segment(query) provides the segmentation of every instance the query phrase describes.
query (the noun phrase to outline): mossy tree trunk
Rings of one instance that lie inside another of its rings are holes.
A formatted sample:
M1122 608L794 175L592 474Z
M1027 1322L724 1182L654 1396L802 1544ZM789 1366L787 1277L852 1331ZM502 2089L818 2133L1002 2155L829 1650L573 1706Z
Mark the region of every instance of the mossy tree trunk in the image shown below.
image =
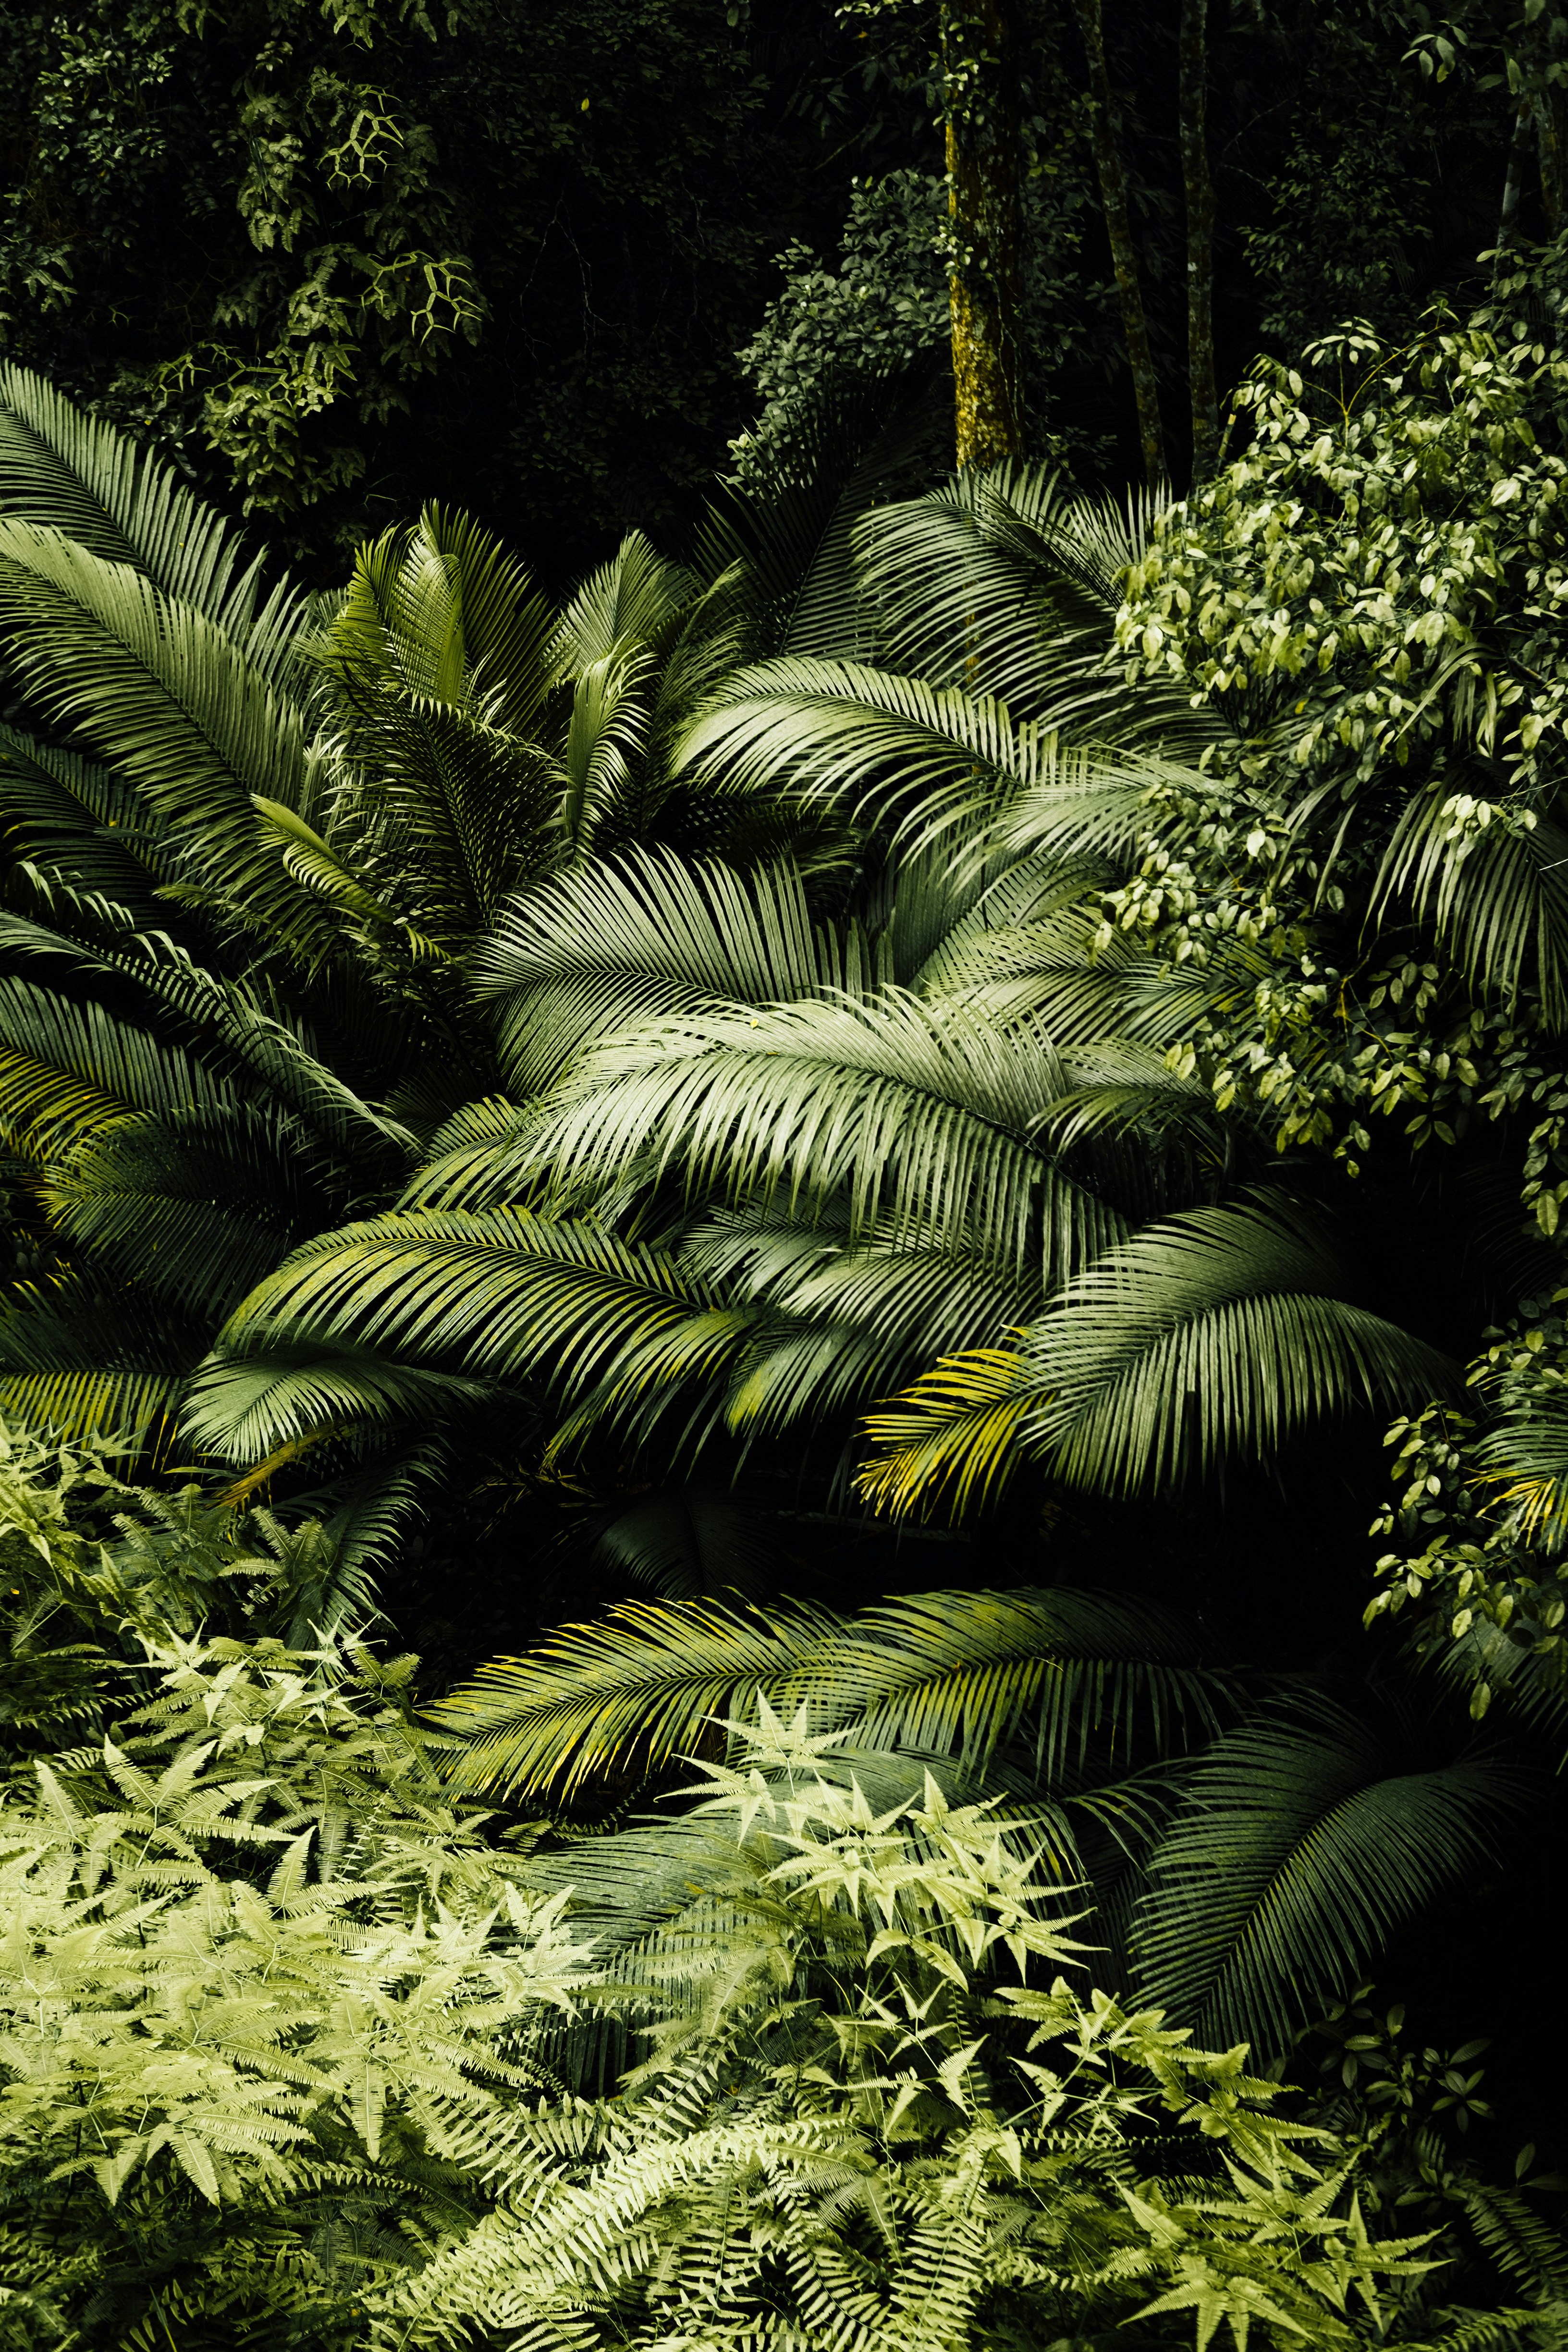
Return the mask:
M1025 365L1021 327L1023 264L1018 67L1011 25L1002 0L943 0L941 19L952 251L950 286L957 460L960 467L983 467L1024 452L1026 438Z

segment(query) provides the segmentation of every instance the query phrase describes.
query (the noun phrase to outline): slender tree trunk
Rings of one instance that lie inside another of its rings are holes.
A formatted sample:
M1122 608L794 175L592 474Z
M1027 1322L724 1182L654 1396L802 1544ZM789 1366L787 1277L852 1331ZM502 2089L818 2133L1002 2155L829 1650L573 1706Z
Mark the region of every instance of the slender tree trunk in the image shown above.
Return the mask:
M1152 488L1163 479L1165 468L1156 380L1139 283L1136 250L1132 239L1124 176L1113 129L1113 110L1104 43L1100 0L1074 0L1089 74L1093 150L1118 288L1135 395L1145 477Z
M1218 404L1213 328L1213 262L1215 197L1205 146L1207 0L1182 0L1179 56L1180 135L1187 226L1188 362L1193 446L1192 481L1194 486L1211 478L1217 467L1219 443Z
M1539 90L1535 109L1538 130L1542 200L1550 236L1554 237L1563 230L1566 212L1563 140L1554 89L1548 84Z
M943 0L941 17L946 126L946 155L952 246L950 293L958 466L984 466L1025 451L1026 411L1021 322L1023 250L1016 64L1004 0Z
M1534 107L1528 96L1520 101L1516 110L1512 137L1510 145L1497 242L1500 254L1513 244L1525 173L1534 129Z

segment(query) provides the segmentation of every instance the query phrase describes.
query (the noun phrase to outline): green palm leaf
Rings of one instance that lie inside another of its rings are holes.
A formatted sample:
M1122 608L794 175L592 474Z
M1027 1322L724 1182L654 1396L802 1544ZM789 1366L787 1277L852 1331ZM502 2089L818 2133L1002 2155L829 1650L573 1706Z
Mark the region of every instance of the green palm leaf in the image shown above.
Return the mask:
M9 728L0 726L0 800L9 856L28 867L46 894L62 887L75 894L97 894L125 909L136 920L148 921L160 912L154 894L159 884L174 878L174 862L141 831L136 796L125 781L78 754L42 742Z
M651 667L646 649L635 643L584 664L576 671L563 754L560 821L570 850L581 856L601 845L615 845L618 833L636 833L638 818L646 820L650 794L645 782L637 796L642 804L634 811L627 806L645 764L649 719L645 691Z
M853 925L842 938L814 926L800 875L793 861L780 860L742 875L718 863L693 865L667 850L634 850L556 877L508 907L475 959L475 984L483 997L500 999L503 1048L511 1085L527 1093L553 1076L585 1044L653 1015L681 1012L715 999L762 1003L835 988L856 992L868 981L868 945Z
M172 1413L189 1365L204 1351L207 1335L202 1326L190 1327L153 1298L128 1294L106 1300L100 1285L68 1272L35 1289L24 1289L0 1314L0 1410L19 1423L56 1431L66 1440L113 1437L132 1445Z
M50 982L26 997L47 1028L35 1042L37 1052L67 1055L58 1065L90 1083L110 1074L91 1040L108 1036L109 1001L130 998L142 1018L120 1024L131 1035L156 1029L157 1042L180 1053L161 1087L147 1076L135 1105L158 1114L195 1102L189 1072L198 1062L209 1086L266 1095L274 1106L270 1117L305 1129L307 1160L319 1178L328 1168L361 1184L395 1180L417 1148L409 1132L363 1100L313 1050L301 1030L262 1005L248 987L208 973L161 940L129 936L118 950L89 948L22 918L0 914L0 955ZM19 1045L30 1035L19 998L11 1006ZM57 1009L45 1015L45 998ZM92 1031L84 1044L83 1023Z
M236 1098L193 1056L118 1020L101 1004L76 1004L18 976L0 976L0 1033L7 1042L0 1050L0 1130L12 1149L29 1160L58 1159L76 1143L175 1106L195 1108L223 1116L237 1110Z
M1402 1769L1355 1716L1321 1700L1303 1717L1264 1720L1225 1735L1193 1769L1182 1804L1152 1856L1133 1935L1143 1994L1189 2019L1213 2047L1247 2040L1279 2053L1348 1985L1357 1981L1392 1937L1493 1860L1499 1836L1525 1793L1519 1775L1483 1757L1415 1770Z
M809 657L851 656L874 650L875 623L863 609L852 548L855 523L862 513L926 464L927 419L910 414L907 395L915 388L907 372L829 382L792 421L791 446L774 454L764 479L718 483L697 541L694 562L705 580L732 582L753 650Z
M642 532L628 533L615 556L583 584L567 606L562 621L563 667L575 675L610 660L635 646L662 654L672 644L699 586L693 573L660 556Z
M1096 1741L1118 1756L1145 1738L1161 1748L1213 1725L1221 1685L1199 1669L1184 1634L1159 1611L1111 1596L1053 1591L928 1593L898 1600L848 1621L795 1604L742 1612L708 1601L623 1604L600 1622L562 1629L526 1658L497 1660L434 1712L469 1743L458 1777L468 1787L570 1794L596 1781L644 1776L697 1745L711 1717L749 1717L761 1696L787 1718L805 1705L816 1730L851 1728L864 1746L916 1748L958 1757L973 1771L1026 1729L1041 1778L1054 1778Z
M636 1167L680 1175L689 1190L814 1208L843 1192L854 1236L882 1223L930 1235L956 1222L990 1229L999 1250L1043 1253L1047 1267L1067 1269L1120 1235L1119 1214L1043 1157L1027 1139L1067 1084L1050 1041L1030 1026L1003 1033L963 1009L887 989L875 997L687 1015L583 1060L531 1142L531 1164L560 1169L567 1184L609 1183Z
M1289 1201L1276 1194L1228 1207L1190 1211L1146 1228L1076 1275L1017 1347L951 1360L915 1386L905 1403L871 1415L868 1429L887 1453L862 1474L862 1491L881 1505L904 1509L950 1478L976 1495L1000 1480L1016 1454L1044 1460L1064 1482L1122 1494L1150 1490L1240 1449L1262 1454L1307 1421L1361 1402L1388 1407L1454 1390L1457 1369L1432 1347L1342 1297L1344 1277L1321 1231Z
M506 896L557 862L561 777L553 760L537 742L499 729L451 702L387 693L355 734L356 768L340 783L320 845L300 845L318 864L314 885L373 924L395 919L449 955L462 953L494 918Z
M1027 1318L1042 1303L1040 1270L999 1260L985 1233L951 1232L942 1247L902 1247L894 1234L877 1246L854 1248L814 1224L804 1228L742 1215L731 1224L700 1228L683 1244L682 1260L730 1282L765 1308L735 1366L724 1413L731 1429L762 1430L804 1420L819 1425L915 1373L934 1357Z
M273 677L289 662L305 602L299 592L283 585L261 612L256 605L259 555L243 566L240 542L225 518L196 498L174 470L106 422L88 415L40 377L13 363L0 365L0 514L61 533L108 563L131 565L169 597L193 608L244 644L249 661Z
M934 787L957 782L973 789L975 772L1013 791L1041 782L1056 740L1030 727L1016 727L1005 704L858 664L795 657L739 671L726 683L720 698L696 719L677 757L677 772L690 769L737 793L780 788L867 805L874 793L878 810L894 812L927 797Z
M224 1329L214 1357L194 1381L185 1423L196 1440L232 1458L258 1458L300 1434L306 1412L317 1421L352 1421L363 1405L382 1419L425 1379L472 1384L543 1371L579 1388L606 1381L642 1381L641 1352L659 1341L678 1349L710 1323L721 1304L694 1276L665 1255L584 1223L552 1223L518 1210L493 1209L481 1213L405 1210L321 1235L300 1249L244 1301ZM384 1367L385 1392L365 1389L365 1364ZM279 1367L275 1394L268 1387L269 1366Z
M144 817L176 849L195 886L285 927L299 894L258 832L250 801L254 793L311 815L320 779L308 757L301 713L219 623L160 592L141 572L104 561L60 535L18 521L0 521L0 629L23 687L46 716L110 762L136 789Z
M594 1544L595 1556L632 1582L671 1601L731 1591L751 1596L775 1582L783 1558L776 1522L730 1496L690 1486L659 1490L601 1516Z
M1403 897L1418 919L1429 922L1474 989L1515 1006L1527 985L1538 991L1547 1020L1556 1029L1568 1022L1568 832L1550 821L1538 821L1531 830L1515 831L1505 818L1456 841L1447 790L1439 784L1411 800L1394 832L1374 889L1369 919L1375 921Z
M856 526L856 546L866 597L878 615L882 657L888 667L1005 699L1022 716L1119 745L1193 760L1225 730L1216 714L1164 687L1131 693L1106 659L1126 569L1145 551L1152 517L1148 499L1085 499L1064 488L1059 476L1036 467L1013 464L963 475L921 499L875 507Z
M310 657L339 688L350 719L373 727L382 698L409 696L421 702L445 704L496 730L525 740L537 726L559 670L560 622L521 566L469 517L431 504L412 530L394 530L359 551L349 586L333 608L325 631L306 648Z

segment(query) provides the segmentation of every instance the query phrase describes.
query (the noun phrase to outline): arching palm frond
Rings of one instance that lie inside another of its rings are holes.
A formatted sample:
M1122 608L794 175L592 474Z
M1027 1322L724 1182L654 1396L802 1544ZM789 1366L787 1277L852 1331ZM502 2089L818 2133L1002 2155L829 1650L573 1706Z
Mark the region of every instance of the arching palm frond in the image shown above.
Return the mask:
M1033 919L987 928L983 919L958 926L919 978L923 992L952 996L1004 1027L1020 1021L1046 1031L1066 1056L1101 1046L1107 1040L1163 1052L1189 1034L1212 1004L1209 973L1170 965L1121 930L1101 940L1098 903L1067 886L1068 903L1044 910Z
M1054 544L1076 502L1057 471L1016 464L966 472L915 500L881 506L860 519L854 537L866 592L875 603L887 665L938 682L969 685L1008 700L1033 718L1046 648L1069 646L1087 670L1101 668L1121 591L1117 579L1086 576L1057 560Z
M851 1248L842 1214L800 1223L743 1207L730 1214L710 1213L682 1237L673 1254L683 1282L695 1277L722 1307L696 1307L690 1318L629 1342L608 1373L584 1391L551 1442L552 1453L574 1446L598 1425L613 1423L625 1442L645 1451L656 1444L695 1447L720 1429L750 1442L763 1432L829 1424L942 1354L1037 1311L1043 1293L1038 1266L1008 1262L984 1231L951 1230L942 1245L910 1244L893 1232ZM469 1205L484 1206L484 1194L470 1183ZM668 1434L684 1415L681 1435Z
M1195 1076L1184 1078L1172 1070L1164 1055L1145 1043L1114 1038L1107 1042L1085 1045L1063 1059L1069 1076L1068 1087L1048 1116L1042 1130L1055 1149L1064 1151L1092 1138L1131 1135L1153 1150L1168 1138L1184 1135L1204 1138L1220 1158L1222 1121L1210 1087Z
M509 895L560 863L563 772L555 742L563 646L560 619L511 557L467 517L432 505L411 530L395 530L361 551L348 588L307 650L327 722L331 788L309 832L281 811L266 812L284 865L337 912L340 950L367 958L393 991L416 1000L440 996L448 1026L462 991L429 967L464 957Z
M871 1415L867 1427L885 1453L862 1474L862 1491L880 1505L904 1510L950 1480L964 1493L985 1491L1020 1454L1047 1462L1065 1483L1131 1494L1212 1465L1237 1449L1260 1454L1309 1420L1359 1402L1388 1407L1454 1390L1458 1369L1431 1346L1343 1298L1344 1275L1321 1231L1287 1198L1263 1194L1252 1202L1183 1213L1144 1229L1073 1277L1044 1316L1011 1347L939 1365L902 1402Z
M384 697L411 697L420 704L447 706L499 731L527 739L538 724L559 672L560 619L520 563L466 515L432 504L411 529L395 529L360 549L349 585L331 613L326 627L305 649L312 664L338 687L352 732L355 722L374 732Z
M309 1233L344 1211L361 1187L394 1182L411 1155L412 1139L366 1106L280 1022L262 1012L243 988L199 970L164 943L131 938L123 950L105 956L16 917L0 917L0 951L16 969L0 974L0 1135L29 1170L26 1189L42 1214L61 1268L7 1318L0 1347L16 1404L74 1430L132 1432L165 1412L231 1307Z
M211 1083L270 1097L279 1122L298 1122L307 1135L306 1158L319 1177L329 1168L359 1185L395 1181L416 1150L413 1135L365 1101L314 1052L302 1029L268 1010L244 983L216 977L162 940L128 934L117 949L90 948L25 919L0 913L0 954L27 987L36 972L41 984L28 999L41 1009L46 993L61 1007L47 1016L49 1038L81 1037L80 1024L106 1021L116 1000L137 1009L126 1026L157 1032L157 1044L197 1059ZM192 1093L176 1085L174 1092L138 1095L136 1107L156 1112L192 1106ZM75 1076L92 1081L99 1072L89 1047L68 1066ZM26 1019L19 998L11 1009L18 1024ZM183 1077L190 1063L173 1065L175 1079ZM24 1025L16 1031L18 1045L30 1034Z
M1086 740L1187 761L1230 731L1216 712L1157 682L1130 691L1121 667L1111 663L1112 628L1126 570L1144 551L1153 517L1151 500L1136 491L1126 499L1083 497L1045 467L1015 463L966 473L918 500L877 507L860 520L854 533L865 598L879 618L881 659L889 667L1004 699L1021 716Z
M0 1130L11 1150L30 1160L58 1160L79 1143L134 1123L137 1117L184 1106L221 1117L237 1109L236 1097L192 1055L142 1030L120 1022L101 1004L74 1003L17 975L0 976Z
M467 1104L436 1131L420 1163L395 1205L401 1209L435 1208L469 1209L491 1206L499 1200L516 1201L518 1189L498 1176L498 1166L514 1158L529 1118L510 1097L495 1096Z
M208 1333L198 1324L193 1328L155 1298L128 1292L106 1300L100 1285L67 1271L38 1286L23 1286L0 1316L0 1410L18 1422L58 1432L64 1439L114 1438L133 1448L173 1413L189 1368L204 1353Z
M884 1222L907 1233L938 1234L955 1220L990 1228L999 1249L1040 1253L1047 1268L1068 1267L1103 1247L1122 1230L1119 1213L1047 1160L1026 1139L1066 1086L1061 1066L1046 1036L1021 1029L1004 1034L962 1010L886 989L874 997L684 1016L584 1059L563 1086L559 1108L543 1119L530 1150L533 1164L561 1169L565 1184L610 1181L634 1165L681 1176L689 1191L811 1205L844 1193L853 1237Z
M231 1108L220 1117L145 1124L100 1139L72 1155L68 1169L53 1171L40 1190L54 1232L73 1255L139 1292L156 1296L214 1328L314 1222L306 1171L271 1123L268 1105Z
M534 1374L577 1391L595 1383L641 1382L644 1353L659 1342L700 1355L704 1343L722 1349L729 1331L722 1300L667 1253L621 1241L603 1228L582 1222L553 1223L514 1209L479 1213L403 1211L316 1236L269 1276L238 1307L193 1386L185 1423L197 1440L231 1458L258 1458L300 1433L304 1409L321 1421L353 1420L365 1362L385 1366L388 1399L421 1382L514 1381ZM282 1368L274 1397L267 1385L273 1364ZM336 1387L338 1361L350 1364L349 1378ZM374 1405L377 1418L394 1409L384 1399Z
M247 560L229 522L181 482L175 471L106 422L85 413L33 372L8 362L0 367L0 514L61 533L108 563L131 565L166 594L206 616L244 646L248 661L275 681L289 661L307 601L285 583L258 610L258 555Z
M1041 1305L1043 1286L1039 1265L1017 1262L983 1228L951 1227L939 1244L910 1242L893 1230L854 1246L840 1218L796 1223L743 1211L703 1222L682 1242L681 1258L760 1309L755 1329L735 1364L725 1404L726 1424L747 1433L801 1423L819 1427L917 1372L935 1357L1027 1319Z
M853 924L842 939L814 925L797 867L783 859L742 875L715 862L694 865L668 850L642 850L562 876L508 907L475 961L475 983L482 995L502 999L502 1049L510 1083L525 1094L550 1079L584 1045L653 1015L680 1012L714 999L764 1002L808 996L821 987L855 991L868 980L867 946Z
M390 693L380 698L374 719L356 731L354 765L338 782L316 857L319 870L299 876L341 903L347 915L395 938L402 927L417 937L413 956L461 956L493 919L508 895L557 862L561 776L548 750L445 700ZM332 872L319 866L322 852L334 863Z
M708 1601L623 1604L599 1622L559 1630L526 1658L497 1660L433 1712L469 1743L457 1773L463 1786L567 1795L595 1783L645 1776L698 1745L712 1717L749 1717L761 1696L786 1718L805 1706L815 1730L851 1729L862 1745L939 1751L978 1769L1007 1741L1026 1738L1047 1780L1082 1757L1091 1740L1115 1759L1144 1740L1162 1749L1216 1726L1224 1682L1205 1673L1184 1630L1156 1607L1058 1588L1047 1591L929 1592L890 1601L851 1621L795 1604L742 1611Z
M626 535L616 555L585 581L568 604L562 620L562 658L563 668L574 675L637 646L655 656L668 650L679 632L686 610L699 591L694 573L659 555L643 533L635 531Z
M396 1360L384 1347L272 1338L251 1341L242 1356L210 1347L181 1386L177 1410L183 1443L248 1474L278 1459L293 1459L328 1438L393 1434L410 1446L426 1438L432 1430L494 1395L494 1381Z
M1051 779L1059 751L1055 735L1015 723L1005 703L855 663L793 658L742 669L692 723L677 757L677 772L689 772L729 793L787 790L846 804L858 816L901 817L923 830L930 828L931 798L945 787L955 817L996 811L1007 796Z
M1495 1416L1476 1439L1473 1460L1477 1481L1490 1490L1521 1539L1549 1556L1561 1552L1568 1539L1568 1409L1554 1392L1527 1392L1522 1399L1510 1397L1506 1389L1496 1402Z
M60 888L75 895L95 894L123 909L131 920L151 923L161 912L154 894L160 885L176 878L176 863L137 826L138 806L132 789L110 770L7 727L0 727L0 818L4 821L5 851L47 904Z
M1514 831L1505 818L1467 835L1457 828L1446 790L1438 785L1410 800L1393 833L1373 894L1369 919L1376 923L1402 898L1419 920L1429 924L1473 989L1514 1008L1526 987L1538 991L1545 1019L1557 1030L1568 1024L1568 831L1547 820L1529 831Z
M653 794L634 781L645 768L649 716L646 691L653 667L646 648L635 641L629 646L615 649L576 669L563 756L559 820L569 851L580 858L597 849L618 847L620 838L637 834Z
M1089 899L1103 875L1099 860L1060 856L1049 851L1016 859L953 856L944 845L919 853L906 852L889 864L880 899L873 902L880 928L887 935L894 980L931 997L960 992L969 976L966 952L987 965L989 946L1019 929L1029 929Z
M309 757L301 710L220 623L163 593L140 571L97 557L60 534L18 521L0 521L0 633L23 688L47 719L113 767L135 790L140 814L180 860L182 875L196 890L284 932L310 911L258 832L250 796L256 793L312 816L320 782L319 766Z
M1492 1862L1510 1815L1526 1793L1521 1776L1482 1756L1416 1769L1391 1754L1354 1715L1325 1700L1226 1733L1192 1769L1182 1802L1152 1857L1132 1936L1142 1994L1189 2019L1217 2047L1246 2039L1269 2053L1281 2053L1345 1986L1356 1982L1393 1936Z

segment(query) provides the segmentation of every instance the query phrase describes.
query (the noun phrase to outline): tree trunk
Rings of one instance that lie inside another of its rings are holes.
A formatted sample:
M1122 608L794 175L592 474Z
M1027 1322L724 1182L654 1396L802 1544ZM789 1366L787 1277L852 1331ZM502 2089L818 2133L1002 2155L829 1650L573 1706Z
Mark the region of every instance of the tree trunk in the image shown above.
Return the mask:
M1534 125L1534 106L1529 96L1522 98L1516 109L1513 132L1510 146L1498 236L1499 264L1494 265L1494 284L1502 252L1512 245L1515 236L1519 209Z
M1188 363L1193 445L1192 482L1194 487L1212 477L1217 467L1219 446L1218 404L1213 329L1213 257L1215 198L1206 150L1206 0L1182 0L1179 58L1180 135L1187 227Z
M1132 240L1124 178L1113 128L1113 110L1101 22L1100 0L1074 0L1089 75L1093 149L1117 283L1134 388L1145 477L1152 488L1163 480L1165 468L1156 380L1139 284L1136 249Z
M1554 88L1543 80L1536 100L1542 201L1549 233L1553 238L1562 231L1567 208L1563 132Z
M943 0L941 15L950 216L952 240L950 293L958 466L984 466L1025 452L1026 418L1021 320L1023 251L1016 65L1003 0Z

